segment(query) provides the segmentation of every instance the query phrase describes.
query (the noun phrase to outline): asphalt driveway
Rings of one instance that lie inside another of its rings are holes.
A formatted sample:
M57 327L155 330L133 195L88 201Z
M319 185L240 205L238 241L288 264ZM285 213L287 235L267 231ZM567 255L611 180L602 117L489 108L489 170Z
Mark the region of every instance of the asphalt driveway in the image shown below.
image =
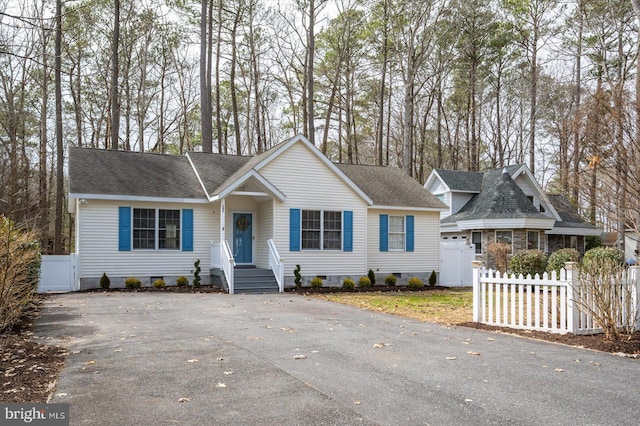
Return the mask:
M71 404L71 424L110 425L337 425L568 424L638 425L640 417L640 361L608 354L459 327L449 327L366 311L296 295L252 295L129 293L77 293L49 297L34 331L36 337L66 346L71 350L51 402Z

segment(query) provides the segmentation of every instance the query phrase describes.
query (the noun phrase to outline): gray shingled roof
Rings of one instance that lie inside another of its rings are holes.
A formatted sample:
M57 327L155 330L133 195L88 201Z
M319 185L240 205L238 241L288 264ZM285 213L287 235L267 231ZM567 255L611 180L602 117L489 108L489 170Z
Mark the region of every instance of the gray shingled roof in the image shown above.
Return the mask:
M373 200L374 205L439 209L447 209L447 206L416 181L397 168L389 167L343 164L335 164L339 169Z
M254 157L196 152L190 152L188 155L197 171L206 189L209 196L216 194L218 189L233 176L237 175L239 170L243 169Z
M454 223L461 220L529 218L534 219L549 219L549 217L539 212L512 178L509 173L505 173L497 169L485 172L481 191L476 195L458 212L443 219L441 223Z
M112 195L169 198L184 198L207 199L189 161L193 163L209 195L215 194L241 176L269 155L271 150L252 157L194 152L188 153L189 157L85 148L71 148L69 161L70 193L77 194ZM429 192L416 181L397 168L359 165L335 164L338 168L378 205L438 209L447 209L446 205Z
M74 147L69 150L69 167L70 193L77 194L140 196L148 197L206 199L205 195L186 157L148 153L144 153Z
M483 185L483 178L486 173L495 172L502 172L503 168L480 172L453 170L441 169L435 169L435 170L451 191L474 192L481 192ZM510 175L513 175L518 169L522 167L522 164L518 164L514 165L508 166L506 168Z
M588 223L580 216L575 208L571 203L568 198L563 195L557 194L547 194L547 197L560 216L561 221L556 221L555 226L558 227L568 228L599 229L598 227L592 224Z
M435 169L436 172L446 184L451 191L480 192L482 185L483 173L479 172L461 171L457 170Z

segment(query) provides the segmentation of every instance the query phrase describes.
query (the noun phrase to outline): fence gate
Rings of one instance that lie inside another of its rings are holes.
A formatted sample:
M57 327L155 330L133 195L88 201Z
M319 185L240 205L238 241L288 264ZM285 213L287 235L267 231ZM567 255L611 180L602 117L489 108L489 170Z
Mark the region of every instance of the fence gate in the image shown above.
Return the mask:
M76 254L68 255L43 255L41 263L40 278L38 289L38 293L53 292L67 292L79 289L75 282L78 280L78 269L77 260L78 258Z
M471 263L475 258L475 246L467 244L465 241L448 241L440 243L440 255L441 263L439 284L445 286L471 286L473 277Z

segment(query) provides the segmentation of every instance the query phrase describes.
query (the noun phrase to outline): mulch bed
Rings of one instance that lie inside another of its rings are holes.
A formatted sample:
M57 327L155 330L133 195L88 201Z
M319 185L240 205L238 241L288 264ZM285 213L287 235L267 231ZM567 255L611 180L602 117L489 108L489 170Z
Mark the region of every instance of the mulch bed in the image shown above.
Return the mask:
M65 357L68 353L64 348L38 343L32 340L33 335L32 330L44 297L39 297L36 304L29 311L25 317L8 332L0 333L0 402L7 403L22 403L26 402L45 403L53 390L58 376L63 367Z
M637 331L627 338L623 337L623 340L613 341L605 339L603 334L597 335L578 335L570 333L565 334L549 333L539 331L525 330L494 326L471 322L458 324L457 325L478 329L516 335L578 347L627 356L633 358L640 359L640 331Z
M314 288L310 287L292 288L285 288L285 292L304 294L315 294L338 293L355 293L386 292L416 292L432 290L450 290L450 287L436 286L424 286L418 289L410 288L406 286L389 286L376 285L369 287L356 287L353 289L347 289L340 287L324 287Z
M80 292L144 292L177 293L224 293L225 291L217 286L209 285L201 285L200 287L186 286L175 286L167 286L163 288L147 287L142 287L137 289L117 288L112 288L106 289L98 288L81 290Z

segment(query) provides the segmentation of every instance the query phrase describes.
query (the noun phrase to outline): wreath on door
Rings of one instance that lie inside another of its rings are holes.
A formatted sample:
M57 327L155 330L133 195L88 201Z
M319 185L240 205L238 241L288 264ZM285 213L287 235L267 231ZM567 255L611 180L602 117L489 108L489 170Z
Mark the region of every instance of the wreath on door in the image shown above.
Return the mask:
M236 226L237 231L238 230L242 232L249 228L249 221L245 215L241 215L237 218L235 226Z

